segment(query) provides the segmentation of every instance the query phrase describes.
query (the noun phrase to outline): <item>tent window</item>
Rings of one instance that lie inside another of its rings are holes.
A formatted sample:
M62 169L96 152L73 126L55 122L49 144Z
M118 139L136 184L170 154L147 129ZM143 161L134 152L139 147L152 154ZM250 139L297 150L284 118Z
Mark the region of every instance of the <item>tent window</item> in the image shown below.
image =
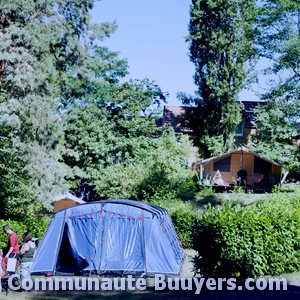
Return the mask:
M255 155L254 162L254 173L267 173L271 172L271 163L256 156Z
M214 165L213 170L215 171L220 170L218 171L230 172L231 158L231 156L229 156L214 162Z

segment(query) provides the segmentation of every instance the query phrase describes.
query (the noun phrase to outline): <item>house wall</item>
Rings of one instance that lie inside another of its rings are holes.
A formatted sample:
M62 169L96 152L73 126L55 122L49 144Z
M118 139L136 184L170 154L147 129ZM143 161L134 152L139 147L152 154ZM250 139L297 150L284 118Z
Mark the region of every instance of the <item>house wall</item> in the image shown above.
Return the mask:
M241 153L232 153L231 156L231 161L230 172L220 171L225 185L233 184L237 178L237 172L242 169L247 171L247 176L246 180L247 184L248 184L253 186L257 177L260 173L254 173L254 155L247 153L239 154ZM214 170L214 161L210 161L207 165L204 166L204 179L207 173L211 174L212 180L216 173ZM278 180L281 175L281 168L278 166L272 164L271 173L277 176Z
M244 132L243 136L235 136L235 145L238 146L249 146L249 145L251 141L252 136L256 133L256 129L252 128L244 127Z

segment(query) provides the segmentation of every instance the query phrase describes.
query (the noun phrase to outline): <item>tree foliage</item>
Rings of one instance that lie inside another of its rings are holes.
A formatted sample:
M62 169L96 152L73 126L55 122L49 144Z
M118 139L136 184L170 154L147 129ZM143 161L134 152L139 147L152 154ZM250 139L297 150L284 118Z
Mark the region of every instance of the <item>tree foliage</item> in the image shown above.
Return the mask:
M172 183L171 188L189 176L189 172L185 169L186 150L190 145L187 140L180 144L174 134L160 131L156 128L155 119L166 96L155 83L147 79L143 80L120 81L128 72L127 62L101 44L102 40L110 35L116 28L116 24L104 23L96 25L91 23L90 11L94 4L94 0L0 0L0 132L0 193L1 208L0 215L4 218L14 218L23 217L29 204L38 210L44 210L39 202L49 203L54 195L66 192L81 182L87 182L95 186L101 197L134 197L154 192L149 189L145 192L145 177L151 186L151 174L162 174Z
M300 41L299 37L300 15L300 3L288 0L271 1L267 0L260 2L257 16L256 29L256 42L260 56L268 59L270 66L265 72L272 77L269 88L262 97L267 103L256 110L258 125L258 130L254 141L256 149L279 162L290 169L295 169L299 168L299 149L292 145L292 137L300 134L296 130L296 124L300 118L300 105L299 98L300 86L299 82L300 76L300 58L299 53Z
M258 106L255 110L257 126L256 132L252 139L252 147L256 152L261 154L270 159L279 163L287 169L290 170L295 171L299 170L299 148L292 143L292 138L298 135L296 128L296 122L293 115L298 114L298 109L292 103L288 104L282 99L278 97L268 101L262 105Z
M88 99L72 106L68 112L66 132L66 145L69 150L65 158L66 163L70 166L77 168L82 173L69 180L86 178L90 184L94 186L101 198L124 197L137 197L141 199L150 194L153 195L155 190L164 183L170 181L174 184L186 179L189 173L185 168L185 161L188 156L191 145L187 140L183 144L179 144L173 132L166 131L158 128L155 123L155 117L160 110L160 105L165 96L157 85L146 79L116 84L107 89L103 89L97 98Z
M110 34L115 28L115 24L104 23L97 26L90 23L89 11L93 6L94 0L51 1L39 0L33 1L17 0L0 0L0 73L1 95L0 111L1 135L10 141L3 146L1 154L3 201L16 202L25 202L33 198L42 201L50 201L54 195L67 191L69 187L64 178L71 173L70 167L63 163L64 143L64 127L61 111L75 98L79 98L88 86L83 86L81 91L78 87L78 81L87 82L89 78L92 61L90 56L97 55L97 50L94 46L96 40L102 39ZM113 80L114 72L107 75ZM18 184L14 184L18 178L22 178ZM15 160L12 164L12 156Z
M25 173L21 171L25 166L24 162L17 157L16 156L10 140L6 135L4 128L1 128L0 133L0 181L0 218L4 218L7 217L7 212L9 212L10 217L16 217L25 216L29 206L33 206L35 204L33 194L30 188L30 178Z
M197 98L185 98L185 103L194 104L199 107L199 113L195 116L191 116L190 123L197 136L198 136L200 145L208 150L216 150L210 152L222 152L232 148L235 128L241 122L241 104L237 101L237 97L243 85L247 73L246 64L250 62L255 53L253 43L253 33L252 29L254 17L253 10L256 2L252 0L229 1L221 0L216 1L212 0L194 0L191 7L189 28L190 34L188 38L190 45L190 57L195 66L195 72L194 81L198 88ZM220 146L216 147L217 142Z

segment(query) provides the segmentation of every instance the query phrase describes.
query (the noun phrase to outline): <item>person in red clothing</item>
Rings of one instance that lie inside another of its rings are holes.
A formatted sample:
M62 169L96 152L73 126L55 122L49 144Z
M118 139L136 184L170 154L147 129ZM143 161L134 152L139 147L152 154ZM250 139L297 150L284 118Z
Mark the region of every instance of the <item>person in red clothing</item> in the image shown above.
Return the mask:
M6 257L3 257L1 265L4 272L6 271L6 267L9 256L11 258L19 258L19 254L20 254L18 237L16 233L12 231L12 230L8 225L4 225L3 228L4 232L9 235L8 246L8 250L5 256ZM17 263L16 268L17 270L18 265Z

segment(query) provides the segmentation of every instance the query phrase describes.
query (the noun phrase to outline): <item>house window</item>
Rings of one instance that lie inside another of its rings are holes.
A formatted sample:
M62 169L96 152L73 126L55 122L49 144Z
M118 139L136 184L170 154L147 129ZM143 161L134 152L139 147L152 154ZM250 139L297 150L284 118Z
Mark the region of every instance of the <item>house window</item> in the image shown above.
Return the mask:
M269 173L271 170L271 163L256 156L255 155L254 162L254 173Z
M240 137L242 137L244 134L244 122L241 122L240 124L236 126L235 132L235 136Z
M215 171L220 170L218 171L230 172L231 158L231 156L229 156L214 162L213 169Z

